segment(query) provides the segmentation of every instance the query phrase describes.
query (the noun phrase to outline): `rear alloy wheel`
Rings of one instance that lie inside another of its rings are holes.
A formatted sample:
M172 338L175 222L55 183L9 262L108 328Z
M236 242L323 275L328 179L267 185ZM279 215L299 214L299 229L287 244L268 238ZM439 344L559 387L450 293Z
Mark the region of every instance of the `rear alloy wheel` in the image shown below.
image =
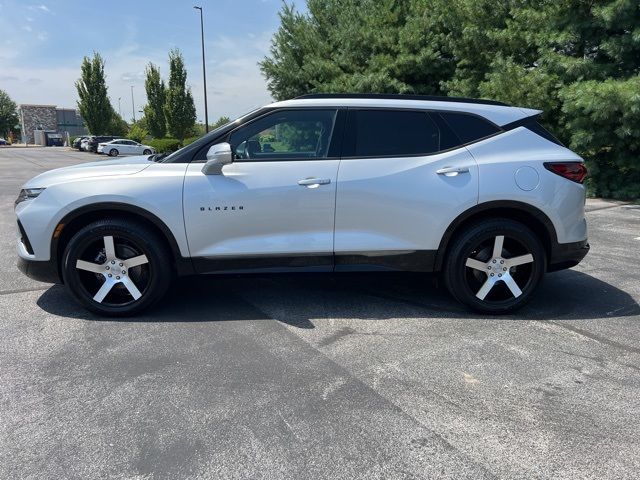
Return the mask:
M546 262L545 251L538 237L524 225L508 219L493 219L476 224L462 232L455 240L448 254L444 268L445 282L452 295L475 310L485 313L499 314L512 312L526 304L531 298L545 270Z
M109 151L109 156L114 157L119 155L119 151L118 150L114 148Z
M167 260L169 255L162 241L151 231L145 227L128 221L114 220L104 220L89 225L74 235L67 246L63 259L63 276L65 284L76 299L90 310L102 315L117 316L132 315L152 305L164 295L171 281L172 272Z

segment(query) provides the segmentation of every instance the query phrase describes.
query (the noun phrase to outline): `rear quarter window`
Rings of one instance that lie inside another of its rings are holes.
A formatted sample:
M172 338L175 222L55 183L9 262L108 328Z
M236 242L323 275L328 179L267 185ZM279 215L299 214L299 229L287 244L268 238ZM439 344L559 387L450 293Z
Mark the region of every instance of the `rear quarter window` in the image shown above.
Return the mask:
M531 131L548 140L560 146L565 146L557 138L537 121L536 120L532 120L523 125Z
M486 137L491 136L501 131L499 127L487 120L475 115L463 113L451 112L440 112L439 115L449 126L457 136L462 144L470 143Z

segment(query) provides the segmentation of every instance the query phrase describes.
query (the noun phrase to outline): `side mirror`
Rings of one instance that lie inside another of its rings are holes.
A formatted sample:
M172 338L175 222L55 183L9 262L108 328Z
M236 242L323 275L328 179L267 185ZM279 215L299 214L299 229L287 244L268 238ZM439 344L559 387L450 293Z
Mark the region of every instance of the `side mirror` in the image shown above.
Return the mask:
M207 153L207 161L201 171L206 175L222 175L222 166L233 163L233 157L231 147L229 143L222 143L211 146Z

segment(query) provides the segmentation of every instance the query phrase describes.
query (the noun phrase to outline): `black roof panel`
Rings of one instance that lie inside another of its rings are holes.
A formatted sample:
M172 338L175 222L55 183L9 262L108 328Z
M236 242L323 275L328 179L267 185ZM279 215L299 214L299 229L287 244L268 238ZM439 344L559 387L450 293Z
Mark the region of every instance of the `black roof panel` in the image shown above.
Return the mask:
M357 99L382 99L405 100L411 100L434 101L492 105L503 106L509 106L508 104L493 100L478 99L459 97L437 96L402 94L387 94L355 93L323 93L319 94L305 94L294 99L304 99L339 98L346 99L350 98Z

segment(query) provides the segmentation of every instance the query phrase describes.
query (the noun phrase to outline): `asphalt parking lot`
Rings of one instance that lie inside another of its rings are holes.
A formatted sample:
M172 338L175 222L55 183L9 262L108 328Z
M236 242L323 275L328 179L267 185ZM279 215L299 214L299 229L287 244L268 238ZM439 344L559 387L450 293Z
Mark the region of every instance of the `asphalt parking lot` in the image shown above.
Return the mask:
M640 460L640 206L596 201L588 202L591 252L577 268L548 275L534 301L515 316L494 318L468 313L428 277L412 275L287 275L195 278L177 283L164 304L140 318L116 321L94 317L75 304L62 287L38 283L22 276L16 268L13 202L22 183L43 170L102 158L61 148L2 148L0 158L0 478L255 478L292 479L495 478L638 479Z

